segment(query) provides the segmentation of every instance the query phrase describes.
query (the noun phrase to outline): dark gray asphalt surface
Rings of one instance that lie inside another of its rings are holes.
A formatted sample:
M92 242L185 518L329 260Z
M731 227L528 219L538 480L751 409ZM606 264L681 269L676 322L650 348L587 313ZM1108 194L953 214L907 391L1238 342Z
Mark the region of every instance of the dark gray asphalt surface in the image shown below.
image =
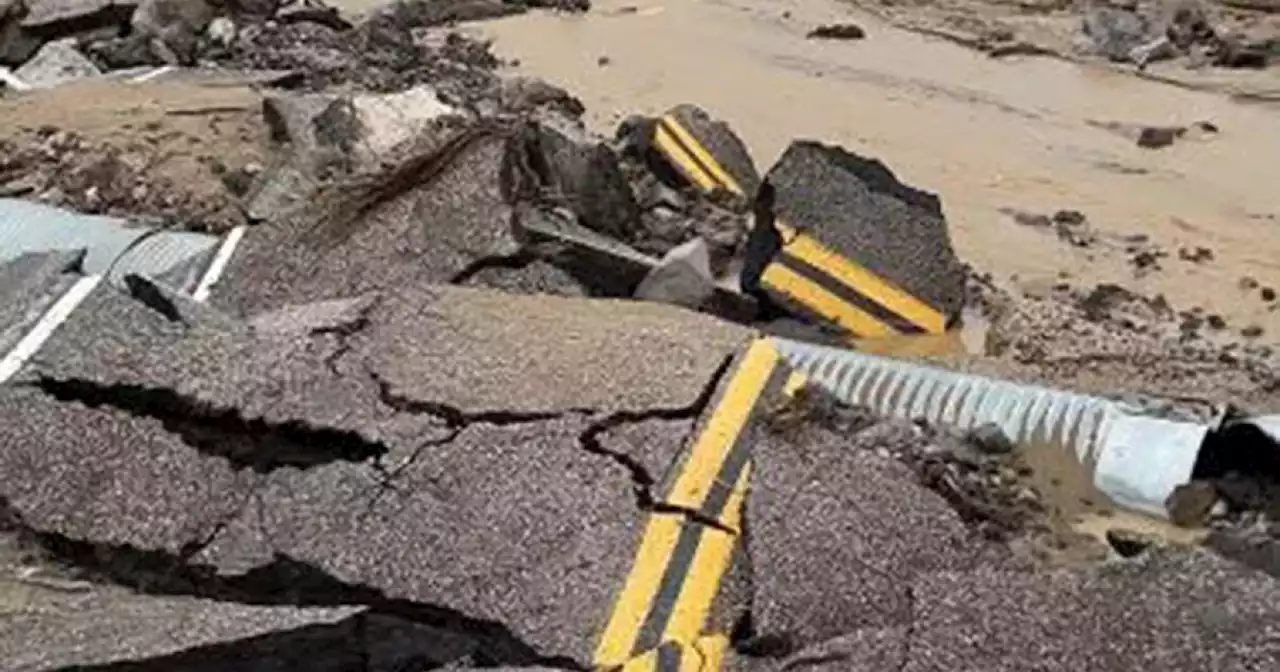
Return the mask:
M844 431L834 431L810 423L780 431L760 431L755 460L754 486L747 502L751 523L749 549L755 575L753 621L764 648L789 654L857 629L903 627L911 621L913 608L911 586L916 577L929 572L949 570L960 571L996 562L1001 554L970 532L955 511L939 496L917 484L913 473L898 461L875 454L874 449L887 443L885 431L862 431L850 439ZM900 442L920 441L908 427L888 428Z
M897 285L949 316L957 314L963 304L965 275L953 249L937 195L902 184L885 165L876 160L861 157L840 148L811 141L794 141L765 176L776 189L776 213L781 220L799 229L811 232L820 242Z
M639 496L676 459L719 372L747 334L697 313L651 304L570 301L559 297L523 297L450 286L293 306L241 322L173 295L147 303L104 286L88 298L12 385L0 392L0 445L0 495L50 547L101 575L134 588L241 603L371 606L441 627L474 643L486 662L587 664L617 589L629 571L644 515ZM84 665L117 655L90 645ZM0 651L20 644L0 633Z
M499 135L478 136L428 184L420 183L431 170L420 166L405 168L403 174L381 176L375 181L389 192L388 200L351 225L342 218L330 220L323 204L284 223L250 232L222 280L215 302L250 314L282 305L358 294L372 290L448 282L482 258L514 254L519 247L511 234L511 211L501 193L501 169L507 141ZM428 156L465 132L450 126L424 141L424 154ZM338 196L336 200L349 203L354 199Z

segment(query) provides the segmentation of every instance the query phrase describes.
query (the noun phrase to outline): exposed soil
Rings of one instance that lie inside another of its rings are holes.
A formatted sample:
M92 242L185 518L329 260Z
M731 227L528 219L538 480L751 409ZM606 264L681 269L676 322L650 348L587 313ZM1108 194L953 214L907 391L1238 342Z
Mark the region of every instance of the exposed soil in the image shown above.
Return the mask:
M160 218L184 230L221 231L244 222L234 190L238 176L262 169L267 140L259 95L248 89L167 83L92 82L65 86L35 94L0 99L0 191L9 196L37 199L89 213Z

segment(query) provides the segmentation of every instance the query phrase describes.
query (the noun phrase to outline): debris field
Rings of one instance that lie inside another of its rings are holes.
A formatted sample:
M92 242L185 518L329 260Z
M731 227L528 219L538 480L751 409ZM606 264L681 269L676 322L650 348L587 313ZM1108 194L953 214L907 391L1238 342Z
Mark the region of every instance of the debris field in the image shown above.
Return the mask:
M788 670L1280 670L1280 451L1264 420L1280 410L1280 358L1264 341L1228 332L1207 308L1176 307L1118 286L1063 283L1034 293L965 264L953 249L941 198L896 176L891 158L799 137L771 166L758 166L730 123L692 101L623 120L611 137L589 130L574 93L546 81L504 73L489 47L456 26L527 11L592 12L579 0L397 0L358 17L316 2L0 0L0 126L0 669L17 671ZM784 343L836 346L1024 384L1074 391L1219 421L1160 517L1127 512L1095 487L1090 466L1054 447L1015 444L1002 428L887 416L844 402L786 358ZM1019 222L1053 231L1067 245L1106 245L1082 215L1018 213ZM829 25L814 38L861 39L863 31Z

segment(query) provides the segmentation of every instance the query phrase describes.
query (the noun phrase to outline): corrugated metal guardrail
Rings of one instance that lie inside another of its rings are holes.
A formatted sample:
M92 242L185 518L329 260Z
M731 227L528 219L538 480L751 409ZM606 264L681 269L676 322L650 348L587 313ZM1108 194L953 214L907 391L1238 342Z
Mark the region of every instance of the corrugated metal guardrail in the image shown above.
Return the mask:
M1166 516L1164 502L1173 489L1189 481L1204 439L1214 427L1207 423L1172 420L1144 414L1141 409L1114 400L949 371L846 350L783 339L773 339L781 355L808 378L847 404L862 406L884 416L927 422L967 430L986 424L997 424L1011 441L1022 446L1048 446L1069 451L1092 472L1095 485L1117 503L1155 515Z

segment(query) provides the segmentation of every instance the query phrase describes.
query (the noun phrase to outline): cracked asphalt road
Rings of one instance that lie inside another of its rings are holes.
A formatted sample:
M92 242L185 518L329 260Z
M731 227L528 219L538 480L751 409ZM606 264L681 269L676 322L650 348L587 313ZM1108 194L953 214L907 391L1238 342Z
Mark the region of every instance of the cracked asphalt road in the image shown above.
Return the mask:
M363 194L377 204L358 217L292 221L249 238L207 306L136 275L98 285L0 392L0 669L44 671L525 669L934 670L1270 670L1280 661L1280 588L1273 579L1203 551L1166 551L1084 569L1045 572L984 534L894 455L919 453L940 436L927 428L852 415L794 414L787 399L802 383L753 332L696 312L637 301L584 300L581 282L560 268L514 258L513 211L501 191L505 137L488 132L465 136L455 158L427 180ZM42 255L0 265L0 314L0 343L7 351L79 277L74 255ZM477 280L572 296L518 295L459 285ZM418 180L429 167L411 160L389 174Z

